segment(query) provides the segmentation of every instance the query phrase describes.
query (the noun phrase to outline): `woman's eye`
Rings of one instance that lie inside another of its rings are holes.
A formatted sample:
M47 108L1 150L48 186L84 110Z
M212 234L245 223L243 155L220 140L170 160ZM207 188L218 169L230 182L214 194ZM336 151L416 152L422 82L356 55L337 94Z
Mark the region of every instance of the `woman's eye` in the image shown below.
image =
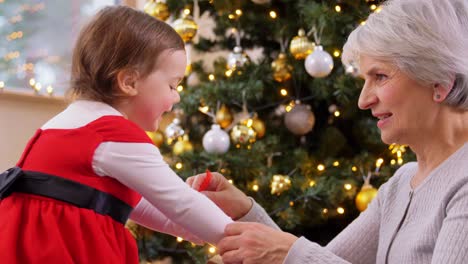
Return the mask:
M376 74L375 76L377 81L381 81L386 79L388 77L384 74Z

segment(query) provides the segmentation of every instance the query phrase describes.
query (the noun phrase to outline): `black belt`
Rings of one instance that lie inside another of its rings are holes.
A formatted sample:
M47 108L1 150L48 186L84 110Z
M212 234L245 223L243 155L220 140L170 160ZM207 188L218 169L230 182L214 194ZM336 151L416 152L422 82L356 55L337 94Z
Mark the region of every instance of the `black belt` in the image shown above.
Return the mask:
M80 183L60 177L43 173L32 171L25 171L18 167L14 167L0 174L0 200L8 196L14 192L18 192L38 195L51 198L71 204L80 208L90 209L100 214L109 216L118 222L125 224L133 208L131 206L110 194L98 190Z

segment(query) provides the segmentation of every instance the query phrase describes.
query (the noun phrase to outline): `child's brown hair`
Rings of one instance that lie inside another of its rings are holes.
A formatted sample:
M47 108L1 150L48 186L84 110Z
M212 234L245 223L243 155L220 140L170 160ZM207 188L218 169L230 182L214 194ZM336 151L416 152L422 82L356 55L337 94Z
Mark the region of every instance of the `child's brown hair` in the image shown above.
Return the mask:
M178 34L167 24L144 13L125 6L111 6L103 9L83 28L77 40L73 53L71 76L71 92L74 97L82 98L104 102L112 105L119 93L115 90L117 73L123 70L134 70L138 72L140 78L144 78L154 70L156 60L162 52L169 49L176 50L184 50L184 43Z

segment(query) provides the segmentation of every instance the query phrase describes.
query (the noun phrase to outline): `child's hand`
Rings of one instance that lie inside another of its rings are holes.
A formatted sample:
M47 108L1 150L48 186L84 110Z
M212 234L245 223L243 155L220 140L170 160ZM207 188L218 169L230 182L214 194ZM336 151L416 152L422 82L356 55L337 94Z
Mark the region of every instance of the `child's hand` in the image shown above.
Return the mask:
M244 193L226 180L224 176L216 172L212 172L212 178L206 186L205 191L201 191L230 217L235 220L240 218L247 214L251 208L253 203ZM185 182L194 189L198 191L207 174L203 173L190 177Z

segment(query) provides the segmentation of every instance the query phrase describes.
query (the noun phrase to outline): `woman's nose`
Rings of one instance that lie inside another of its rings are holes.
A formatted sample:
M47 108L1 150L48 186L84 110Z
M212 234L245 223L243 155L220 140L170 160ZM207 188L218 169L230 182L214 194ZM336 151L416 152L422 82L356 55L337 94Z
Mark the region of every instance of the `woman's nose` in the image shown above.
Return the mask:
M363 88L361 91L358 102L358 107L363 110L369 109L375 104L378 102L378 99L373 90L372 87L371 87L365 83Z

